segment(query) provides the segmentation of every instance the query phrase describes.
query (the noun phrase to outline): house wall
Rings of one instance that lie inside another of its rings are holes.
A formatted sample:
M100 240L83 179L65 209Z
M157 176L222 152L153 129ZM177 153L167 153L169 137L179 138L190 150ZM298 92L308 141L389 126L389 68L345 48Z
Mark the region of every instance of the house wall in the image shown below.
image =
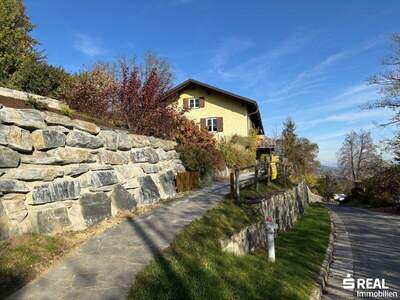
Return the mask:
M195 121L196 123L200 123L200 118L219 117L223 117L223 132L214 134L218 137L224 136L227 137L237 134L243 136L247 136L249 131L249 123L247 114L248 114L246 105L239 102L229 97L217 94L210 94L205 90L199 87L187 89L180 96L178 102L178 108L183 108L183 98L199 97L203 96L205 99L205 106L202 108L197 108L189 110L186 114L187 117Z
M175 149L177 143L152 137L135 135L127 131L103 127L91 122L87 122L51 112L32 109L19 109L3 106L0 102L0 238L31 232L48 233L83 229L117 214L122 210L133 211L136 207L152 204L162 199L175 197L175 174L185 170ZM20 97L18 93L0 87L0 94L24 101L25 94ZM57 100L37 98L41 101L58 105Z

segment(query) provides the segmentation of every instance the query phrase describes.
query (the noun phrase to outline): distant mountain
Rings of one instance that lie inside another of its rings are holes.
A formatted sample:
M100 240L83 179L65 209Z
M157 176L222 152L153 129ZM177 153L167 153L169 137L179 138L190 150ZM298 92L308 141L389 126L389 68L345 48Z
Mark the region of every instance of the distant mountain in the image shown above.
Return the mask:
M329 174L335 176L339 176L340 169L339 168L334 166L320 165L320 167L318 171L318 175Z

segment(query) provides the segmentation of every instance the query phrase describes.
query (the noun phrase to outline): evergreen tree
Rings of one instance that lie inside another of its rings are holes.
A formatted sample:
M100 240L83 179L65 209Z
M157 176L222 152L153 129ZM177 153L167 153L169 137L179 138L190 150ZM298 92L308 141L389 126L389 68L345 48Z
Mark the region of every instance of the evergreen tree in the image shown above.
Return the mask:
M0 0L0 84L6 85L9 79L20 67L27 59L34 59L39 57L39 54L35 51L34 47L38 42L28 34L33 30L34 26L30 21L29 17L25 13L25 9L22 0Z

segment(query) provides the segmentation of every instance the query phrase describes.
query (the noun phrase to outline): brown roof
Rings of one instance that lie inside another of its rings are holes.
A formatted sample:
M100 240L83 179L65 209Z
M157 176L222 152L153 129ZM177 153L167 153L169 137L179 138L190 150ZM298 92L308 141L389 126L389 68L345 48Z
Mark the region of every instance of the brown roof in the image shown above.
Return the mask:
M250 116L255 126L263 133L264 131L261 117L257 102L255 100L241 96L225 90L221 89L199 81L193 79L189 79L181 83L176 86L169 91L169 94L175 93L179 93L179 92L192 86L199 86L203 88L212 92L233 98L236 101L240 102L248 106Z

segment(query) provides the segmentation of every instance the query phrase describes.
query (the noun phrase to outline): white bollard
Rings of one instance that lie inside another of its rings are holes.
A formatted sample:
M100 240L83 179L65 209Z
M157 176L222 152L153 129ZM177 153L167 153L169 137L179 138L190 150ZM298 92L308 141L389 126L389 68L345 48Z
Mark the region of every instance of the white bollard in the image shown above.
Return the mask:
M265 220L265 224L267 233L268 251L268 260L271 262L275 262L275 251L274 234L278 227L277 225L273 220L271 216L267 216Z

